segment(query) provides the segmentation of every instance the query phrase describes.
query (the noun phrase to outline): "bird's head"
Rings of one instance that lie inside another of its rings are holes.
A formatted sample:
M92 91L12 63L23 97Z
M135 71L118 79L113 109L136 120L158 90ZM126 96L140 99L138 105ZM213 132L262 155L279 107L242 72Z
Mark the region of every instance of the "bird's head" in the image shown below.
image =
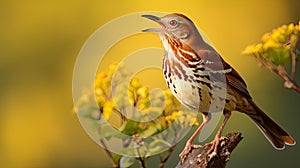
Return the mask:
M185 41L189 40L192 37L199 34L197 29L192 21L187 17L181 14L173 13L175 14L169 14L162 17L152 16L154 15L142 15L142 17L144 17L154 21L161 25L161 28L151 28L143 30L143 32L156 32L160 34L161 35L165 35L172 36L178 39Z

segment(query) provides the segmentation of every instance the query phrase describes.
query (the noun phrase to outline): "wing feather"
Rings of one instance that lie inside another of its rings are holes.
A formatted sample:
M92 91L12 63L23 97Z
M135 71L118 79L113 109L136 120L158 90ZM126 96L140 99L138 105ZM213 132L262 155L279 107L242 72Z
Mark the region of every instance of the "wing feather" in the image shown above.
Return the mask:
M201 50L197 52L198 57L204 62L206 67L214 71L219 72L224 72L226 76L226 79L229 85L236 89L236 90L240 92L246 97L251 99L251 97L247 89L247 86L245 82L235 69L231 67L228 63L225 62L222 58L216 51L206 50Z

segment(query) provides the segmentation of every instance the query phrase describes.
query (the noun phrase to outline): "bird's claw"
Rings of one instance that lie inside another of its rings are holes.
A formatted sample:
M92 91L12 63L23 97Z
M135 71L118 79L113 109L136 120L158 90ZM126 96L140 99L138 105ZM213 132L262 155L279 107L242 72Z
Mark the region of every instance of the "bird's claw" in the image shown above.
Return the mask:
M210 143L208 144L212 146L211 147L208 151L207 154L209 160L216 156L217 156L218 152L218 147L220 140L220 138L216 138Z
M185 147L181 153L180 152L179 157L182 159L180 160L184 160L190 152L192 149L193 147L195 149L203 147L201 145L191 144L192 143L187 143Z
M220 140L220 146L222 147L228 143L229 139L230 138L225 137L221 137Z
M208 154L208 158L209 160L216 156L217 154L214 150L212 153Z

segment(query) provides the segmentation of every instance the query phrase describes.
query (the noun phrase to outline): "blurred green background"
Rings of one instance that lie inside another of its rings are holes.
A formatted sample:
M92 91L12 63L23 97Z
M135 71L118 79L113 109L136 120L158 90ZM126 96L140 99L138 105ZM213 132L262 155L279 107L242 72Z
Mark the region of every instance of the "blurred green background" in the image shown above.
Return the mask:
M223 57L228 62L243 76L254 99L269 115L281 125L299 142L300 138L300 115L299 110L300 94L283 88L283 83L281 79L267 70L259 68L254 58L241 55L241 51L248 45L258 41L263 34L283 24L297 23L300 17L299 10L300 4L299 0L277 0L261 1L257 0L231 1L219 1L215 0L207 1L141 1L137 0L119 1L114 0L108 1L28 1L12 0L10 1L0 1L0 123L0 166L8 167L107 167L111 165L101 148L89 138L81 127L76 115L72 111L72 73L76 58L82 46L93 32L112 19L132 12L149 11L176 12L186 14L205 32ZM276 151L247 117L238 113L234 113L224 132L239 131L243 133L244 139L232 155L227 167L299 167L300 146L288 147L283 151ZM139 43L142 39L135 37L113 48L104 66L109 64L120 53L132 52L142 47L161 46L159 39L154 35L139 35L148 38L151 42ZM178 154L182 148L177 148L167 167L175 167ZM149 79L153 81L161 72L157 71ZM147 86L147 79L141 80ZM300 70L298 65L298 83ZM160 84L165 81L156 81ZM185 141L179 144L184 145Z

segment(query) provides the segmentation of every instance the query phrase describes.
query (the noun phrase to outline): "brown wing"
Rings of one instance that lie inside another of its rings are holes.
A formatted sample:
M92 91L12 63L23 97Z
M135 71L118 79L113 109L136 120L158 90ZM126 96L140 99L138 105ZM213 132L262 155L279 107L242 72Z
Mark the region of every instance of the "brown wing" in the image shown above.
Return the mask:
M214 51L208 50L201 50L197 52L198 57L202 60L204 61L206 67L207 67L215 71L220 71L224 70L228 84L240 92L246 97L251 99L251 97L247 89L247 86L245 82L235 69L231 67L228 63L226 63L218 53Z
M242 78L234 68L232 68L232 71L226 74L226 77L229 84L230 85L232 86L239 91L244 94L244 96L251 99L251 97L247 89L247 86L245 82ZM229 66L231 65L227 64L224 60L224 64L225 64Z

